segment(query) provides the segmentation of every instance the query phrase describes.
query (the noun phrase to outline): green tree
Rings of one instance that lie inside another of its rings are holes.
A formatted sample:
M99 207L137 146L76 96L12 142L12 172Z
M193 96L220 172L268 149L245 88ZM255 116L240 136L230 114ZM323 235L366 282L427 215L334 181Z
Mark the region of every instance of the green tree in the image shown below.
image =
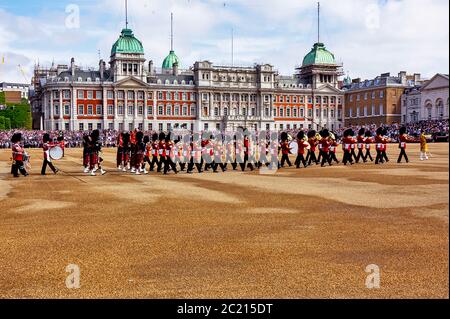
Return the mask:
M5 130L5 118L4 116L0 116L0 130Z
M10 118L5 118L5 128L6 130L10 130L11 128L11 122Z

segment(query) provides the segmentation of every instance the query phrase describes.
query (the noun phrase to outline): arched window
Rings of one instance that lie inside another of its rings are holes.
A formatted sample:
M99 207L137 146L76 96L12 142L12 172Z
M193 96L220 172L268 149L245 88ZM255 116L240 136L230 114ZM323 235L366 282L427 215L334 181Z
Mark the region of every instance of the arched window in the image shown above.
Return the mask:
M226 116L228 115L228 107L224 107L223 112L225 117Z
M444 115L444 106L443 101L442 99L438 99L437 101L436 99L436 116L440 119L442 119Z
M297 108L293 108L293 117L297 117L298 115Z
M291 110L292 109L288 108L286 110L286 117L290 117L291 115Z
M425 103L426 112L427 116L427 119L430 120L432 119L432 104L430 100L427 100Z

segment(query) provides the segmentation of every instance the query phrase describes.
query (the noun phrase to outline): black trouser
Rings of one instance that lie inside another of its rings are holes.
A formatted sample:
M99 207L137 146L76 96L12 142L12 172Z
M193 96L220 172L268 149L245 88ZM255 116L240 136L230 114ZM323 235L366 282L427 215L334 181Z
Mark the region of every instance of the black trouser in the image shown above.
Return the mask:
M46 170L47 166L48 165L53 172L56 173L56 169L52 163L53 162L48 161L47 157L46 159L45 157L44 159L41 171L41 175L45 175L46 174Z
M305 159L303 154L298 154L298 155L295 162L296 168L300 168L300 166L302 163L305 168L307 165L306 159Z
M398 160L397 162L400 163L402 159L403 156L408 164L408 161L409 163L408 157L406 153L405 148L401 148L401 149Z
M284 163L287 162L287 164L290 166L288 167L292 166L292 165L289 159L289 155L287 154L282 154L281 163L281 167L284 167Z
M319 155L316 162L319 163L321 162L322 156L322 151L319 147Z
M150 163L150 171L153 171L155 166L155 163L159 171L160 167L160 165L158 160L158 156L157 155L153 155L152 157L152 161Z
M355 149L353 148L351 148L351 158L355 160L356 162L357 156L355 152ZM354 145L353 143L352 145Z
M307 162L308 160L308 165L311 165L312 162L316 163L317 165L318 161L319 160L317 160L315 152L311 150L309 150L308 153Z
M330 166L331 165L331 161L329 159L329 152L328 152L321 150L320 153L321 158L322 158L321 164L322 168L327 162Z
M13 164L11 173L16 177L20 176L19 175L18 172L20 171L21 174L25 176L27 175L27 173L25 169L23 161L16 160Z
M389 162L389 158L388 158L385 150L383 150L382 153L382 158L387 162Z
M368 161L367 160L368 157L372 162L373 160L373 158L372 157L369 149L366 149L366 152L364 156L364 161Z
M191 157L190 161L188 165L187 172L189 173L193 171L194 167L194 165L196 166L199 173L203 172L202 171L202 167L201 163L194 163L194 157Z
M250 168L253 172L254 168L253 165L250 161L249 163L249 159L248 154L246 154L244 155L244 159L243 163L240 163L241 170L244 171L246 167Z
M214 161L213 167L213 171L216 172L217 172L217 167L218 169L219 165L223 173L224 172L226 171L226 168L227 164L220 162L218 162Z
M186 167L186 162L185 161L181 161L179 162L180 170L183 171L184 171Z
M165 167L166 163L166 157L165 157L161 155L159 158L159 160L157 162L157 172L161 172L163 163Z
M352 154L351 151L346 150L344 151L343 162L345 166L348 162L352 164L353 164Z
M382 163L384 163L382 152L381 150L376 150L377 153L375 161L375 164Z
M364 156L363 154L363 150L362 148L358 148L358 152L355 159L355 162L358 163L361 158L364 162L366 161Z
M148 156L144 156L143 162L142 165L142 169L146 169L145 168L147 162L150 166L151 168L151 162Z
M333 161L337 162L335 163L339 163L339 162L336 156L335 152L331 151L329 153L329 157L328 161L330 165L332 162Z
M176 164L175 164L170 156L166 156L165 158L164 169L164 174L168 174L167 173L170 167L175 173L177 173Z

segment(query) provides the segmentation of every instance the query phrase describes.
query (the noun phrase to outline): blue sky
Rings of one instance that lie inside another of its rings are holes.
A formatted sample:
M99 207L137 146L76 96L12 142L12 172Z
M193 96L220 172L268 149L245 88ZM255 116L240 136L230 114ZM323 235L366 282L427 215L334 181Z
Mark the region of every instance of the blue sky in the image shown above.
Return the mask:
M231 29L234 28L235 64L246 65L262 62L273 64L282 74L291 75L317 39L316 0L129 0L129 19L136 36L143 42L147 60L152 59L158 67L169 50L170 40L170 11L175 14L175 50L182 62L182 67L187 68L197 60L207 59L217 64L229 64L231 60ZM449 39L448 0L322 0L321 5L321 40L344 66L344 70L352 77L370 78L385 72L396 73L403 70L413 73L417 72L429 77L438 72L448 73ZM124 25L124 0L73 0L69 1L21 0L0 0L0 56L5 56L5 64L0 64L0 81L29 81L34 65L38 60L41 65L49 65L53 62L67 64L73 56L78 65L94 67L98 66L98 49L102 58L108 61L110 49ZM79 25L73 24L74 13L72 3L79 12ZM25 76L18 70L19 63L25 71Z

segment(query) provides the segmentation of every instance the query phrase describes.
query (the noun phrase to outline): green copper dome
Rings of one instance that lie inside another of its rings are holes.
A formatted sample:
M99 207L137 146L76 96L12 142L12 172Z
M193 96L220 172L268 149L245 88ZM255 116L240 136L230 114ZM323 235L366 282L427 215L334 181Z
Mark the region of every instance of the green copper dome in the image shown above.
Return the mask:
M336 64L336 61L334 56L331 52L327 51L323 43L315 43L313 48L311 50L305 57L302 65L305 66L316 64Z
M173 50L171 50L169 54L164 60L162 66L163 69L172 69L175 62L179 64L177 65L180 66L180 63L179 58L178 58Z
M144 54L144 49L142 44L134 35L131 29L123 29L119 38L114 44L111 51L111 55L118 53Z

